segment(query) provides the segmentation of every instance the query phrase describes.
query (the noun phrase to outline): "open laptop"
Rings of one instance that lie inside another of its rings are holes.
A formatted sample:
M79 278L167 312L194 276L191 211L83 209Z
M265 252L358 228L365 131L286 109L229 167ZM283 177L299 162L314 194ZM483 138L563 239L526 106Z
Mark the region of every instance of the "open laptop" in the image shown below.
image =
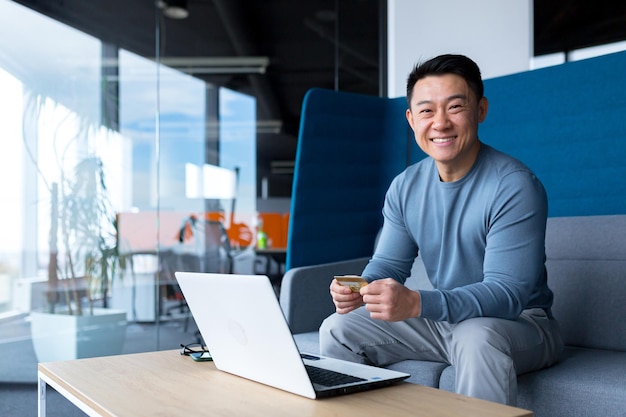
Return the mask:
M176 271L175 275L204 341L212 356L217 369L287 391L313 399L384 386L405 379L411 375L386 369L324 357L316 354L300 353L287 324L268 276L181 272ZM309 372L316 373L315 369L330 370L343 375L337 384L321 384L313 382Z

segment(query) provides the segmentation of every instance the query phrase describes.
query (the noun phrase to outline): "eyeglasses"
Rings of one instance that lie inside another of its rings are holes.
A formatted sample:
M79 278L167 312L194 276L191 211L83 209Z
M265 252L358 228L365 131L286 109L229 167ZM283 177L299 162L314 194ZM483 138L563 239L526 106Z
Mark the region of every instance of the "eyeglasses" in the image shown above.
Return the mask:
M209 352L202 344L198 343L192 343L186 345L180 344L181 348L180 353L180 355L190 356L189 355L196 353L196 354L207 353Z
M186 345L180 344L181 348L180 353L182 355L191 357L195 361L201 362L202 361L213 361L212 356L208 350L200 343L194 343Z

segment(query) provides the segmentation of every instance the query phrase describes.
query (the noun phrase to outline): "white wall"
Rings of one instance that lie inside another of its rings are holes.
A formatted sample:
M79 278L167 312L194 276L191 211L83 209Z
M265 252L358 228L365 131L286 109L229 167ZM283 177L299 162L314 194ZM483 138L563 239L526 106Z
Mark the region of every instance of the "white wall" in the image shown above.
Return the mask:
M461 53L471 58L479 65L484 79L530 70L530 63L533 56L533 12L531 0L442 0L438 1L412 0L388 0L388 97L406 96L406 78L416 63L444 53Z

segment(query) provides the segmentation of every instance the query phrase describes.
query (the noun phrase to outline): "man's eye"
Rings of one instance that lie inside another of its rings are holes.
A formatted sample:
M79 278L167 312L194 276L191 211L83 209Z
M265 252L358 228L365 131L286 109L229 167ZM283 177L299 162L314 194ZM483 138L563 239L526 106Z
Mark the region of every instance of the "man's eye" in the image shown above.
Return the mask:
M459 111L464 108L464 105L460 104L453 104L448 108L452 111Z

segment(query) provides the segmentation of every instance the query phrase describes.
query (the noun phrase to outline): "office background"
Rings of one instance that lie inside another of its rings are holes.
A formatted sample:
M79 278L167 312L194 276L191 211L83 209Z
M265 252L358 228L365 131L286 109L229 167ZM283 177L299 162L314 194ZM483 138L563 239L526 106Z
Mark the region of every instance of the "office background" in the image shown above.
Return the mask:
M242 223L254 234L258 220L256 212L288 212L301 105L305 92L314 87L379 96L401 97L403 79L415 60L451 49L476 57L487 77L495 77L625 48L625 6L571 2L547 5L526 0L513 0L505 10L496 0L468 3L458 0L435 6L423 1L328 0L311 2L200 0L187 1L188 16L182 20L168 17L151 1L0 1L0 81L3 87L0 116L3 136L2 230L0 249L0 351L7 360L0 378L3 387L34 383L35 358L30 336L30 311L44 306L49 256L50 204L49 186L82 151L101 158L107 170L107 184L115 211L130 216L158 214L159 228L155 220L128 236L129 250L152 251L180 245L176 233L189 214L218 212L226 225ZM134 268L145 287L133 295L130 288L117 297L129 312L125 351L169 348L193 339L193 330L184 331L185 314L160 315L179 301L168 299L162 310L155 310L164 294L155 291L155 274L162 270L158 258L139 257ZM184 170L186 163L217 165L240 173L235 207L232 199L187 198ZM147 320L134 320L131 297L140 297L139 306L155 313ZM254 268L254 260L245 252L239 267ZM198 251L198 241L189 240L181 250ZM60 159L60 150L72 148L72 160ZM90 138L70 147L70 137ZM28 120L36 107L40 118ZM447 16L442 20L430 17L441 13Z

